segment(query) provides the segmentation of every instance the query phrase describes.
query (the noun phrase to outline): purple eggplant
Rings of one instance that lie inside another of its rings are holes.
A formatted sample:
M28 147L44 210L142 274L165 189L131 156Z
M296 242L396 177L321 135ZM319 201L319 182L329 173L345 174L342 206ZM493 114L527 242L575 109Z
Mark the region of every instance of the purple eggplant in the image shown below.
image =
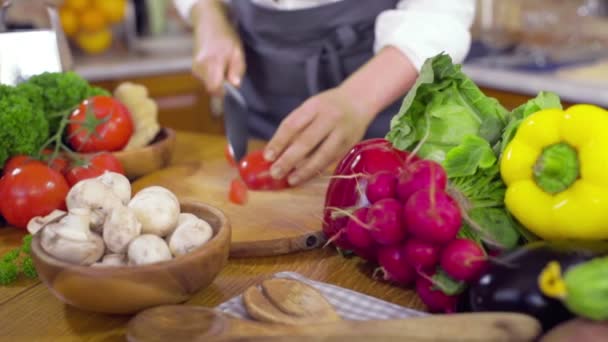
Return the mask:
M489 268L478 280L470 286L467 296L469 305L464 309L477 312L484 311L505 311L525 313L535 317L540 321L545 331L560 323L573 318L573 316L560 301L547 297L540 291L538 284L538 276L549 261L558 261L564 273L571 267L589 260L595 257L608 254L608 242L592 241L539 241L521 247L493 259Z

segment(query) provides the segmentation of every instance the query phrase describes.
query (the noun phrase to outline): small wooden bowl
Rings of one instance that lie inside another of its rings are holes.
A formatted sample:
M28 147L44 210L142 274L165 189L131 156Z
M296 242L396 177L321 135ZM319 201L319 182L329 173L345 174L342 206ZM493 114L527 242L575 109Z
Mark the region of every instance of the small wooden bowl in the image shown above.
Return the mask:
M116 314L131 314L150 307L167 304L177 304L185 302L200 290L211 284L228 261L231 233L230 223L222 211L206 204L195 202L186 202L181 204L181 212L191 213L207 221L213 229L214 235L207 243L190 253L165 262L141 266L101 267L81 266L71 264L58 260L44 251L40 243L40 234L35 235L32 242L32 257L40 278L55 296L67 304L89 311Z
M125 171L126 176L131 180L138 178L168 166L171 161L175 145L176 136L175 131L164 126L159 132L152 142L145 147L131 150L113 152L113 154L121 163Z

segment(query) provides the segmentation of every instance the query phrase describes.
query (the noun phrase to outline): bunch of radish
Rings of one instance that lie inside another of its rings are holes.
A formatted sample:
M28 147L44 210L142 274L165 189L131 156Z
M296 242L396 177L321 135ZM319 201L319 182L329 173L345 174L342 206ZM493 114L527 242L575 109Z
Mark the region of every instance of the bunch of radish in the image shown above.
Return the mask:
M324 212L324 231L330 242L340 249L352 251L361 258L377 264L383 275L383 279L402 286L412 286L431 312L454 312L457 304L459 291L453 288L475 280L483 271L487 263L487 256L482 246L476 241L458 236L462 226L461 207L447 192L447 176L441 165L429 160L419 159L416 155L395 149L386 139L370 139L357 144L343 159L337 167L327 190Z

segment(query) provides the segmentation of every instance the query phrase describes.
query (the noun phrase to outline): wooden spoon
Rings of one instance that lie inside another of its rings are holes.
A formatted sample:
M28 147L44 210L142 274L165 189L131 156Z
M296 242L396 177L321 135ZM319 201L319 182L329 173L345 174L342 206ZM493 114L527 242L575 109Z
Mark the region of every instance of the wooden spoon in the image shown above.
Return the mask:
M222 313L208 308L184 305L158 306L141 312L130 321L127 328L127 338L129 342L184 341L336 341L342 340L355 341L369 341L374 338L384 341L465 341L469 342L518 341L532 341L541 333L541 326L534 318L522 314L510 313L476 313L440 315L393 320L363 321L341 321L330 323L303 325L290 325L263 323L232 318Z
M318 290L313 287L296 280L284 279L269 279L262 283L262 292L255 286L248 288L243 295L243 301L246 309L250 316L259 321L270 323L295 324L304 324L334 322L341 319L333 307Z

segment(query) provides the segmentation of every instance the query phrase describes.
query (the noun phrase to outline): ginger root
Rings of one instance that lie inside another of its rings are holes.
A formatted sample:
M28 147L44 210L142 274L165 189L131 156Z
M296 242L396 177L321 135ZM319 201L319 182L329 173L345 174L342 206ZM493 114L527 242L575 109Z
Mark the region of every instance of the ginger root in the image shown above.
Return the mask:
M158 107L155 101L151 99L145 86L129 82L122 82L114 91L114 97L124 104L130 111L134 126L134 132L124 150L129 150L146 146L154 139L160 130L160 125L158 121Z

